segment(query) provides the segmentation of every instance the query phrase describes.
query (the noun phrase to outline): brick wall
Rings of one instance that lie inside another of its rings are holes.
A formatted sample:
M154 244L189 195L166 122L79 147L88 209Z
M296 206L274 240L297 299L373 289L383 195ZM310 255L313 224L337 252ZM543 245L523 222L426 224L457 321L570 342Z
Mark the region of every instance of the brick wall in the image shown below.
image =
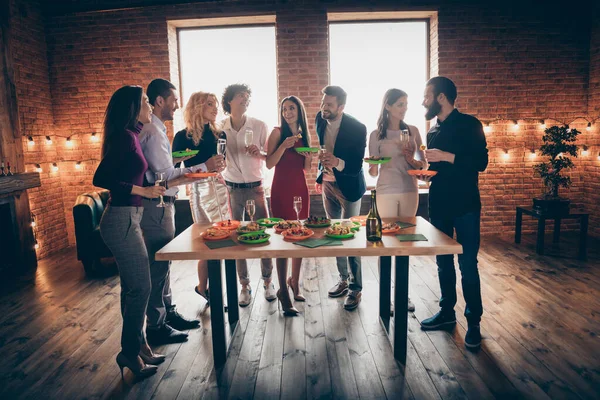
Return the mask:
M596 3L593 14L590 45L590 63L589 94L588 113L591 119L597 119L594 125L593 134L588 135L586 143L594 149L591 153L585 167L586 174L585 178L586 188L585 194L590 212L591 212L590 232L597 237L600 233L600 124L600 4Z
M67 231L63 207L63 192L60 175L49 170L47 163L52 163L60 156L55 142L53 145L45 145L44 135L54 135L52 100L50 88L45 37L45 19L42 14L39 1L11 0L10 5L11 52L12 52L21 128L23 136L24 160L28 170L33 170L31 163L40 163L45 166L41 176L42 187L28 190L31 212L36 215L37 225L35 232L39 242L38 258L42 258L68 246ZM29 147L26 138L30 135L34 137L35 144Z
M481 177L483 205L482 233L512 232L514 223L514 206L530 204L531 198L541 193L541 181L532 174L533 161L528 156L529 148L540 146L542 131L534 121L540 118L569 122L580 116L590 119L597 118L599 109L598 34L597 23L591 43L589 25L579 11L546 7L529 11L496 5L476 6L469 3L465 6L439 6L413 1L412 6L438 10L438 17L431 21L431 73L450 76L459 86L458 108L493 124L488 136L491 160L489 168ZM76 134L77 145L69 151L58 146L56 157L71 160L99 158L99 144L90 143L89 133L101 131L103 111L112 92L122 85L135 83L145 87L152 78L163 77L177 81L176 60L175 31L167 25L167 20L247 15L277 14L277 56L279 95L297 94L305 101L310 121L318 109L321 88L328 83L328 46L327 11L355 11L402 10L396 2L372 1L367 8L359 2L322 2L307 0L302 2L237 1L160 6L96 13L79 13L49 16L46 21L50 91L52 95L47 104L37 106L42 110L52 104L54 134L64 136ZM76 194L92 189L91 180L96 162L88 160L80 171L74 171L72 162L66 161L57 175L63 184L59 197L69 242L74 244L71 211ZM589 194L597 192L599 161L590 156L576 161L577 168L573 172L573 188L562 193L571 197L576 205L592 206ZM585 132L586 121L579 120L571 126L584 130L582 140L591 143L598 134L598 123L592 133ZM36 36L41 60L45 51L43 39ZM521 128L516 132L509 122L514 119L521 120ZM507 161L502 156L503 149L509 149L510 157ZM564 20L577 20L578 24L565 24ZM591 88L588 108L588 80ZM532 224L527 221L526 230L531 230ZM584 177L584 171L596 171ZM42 193L51 189L45 184ZM311 184L315 173L308 176Z

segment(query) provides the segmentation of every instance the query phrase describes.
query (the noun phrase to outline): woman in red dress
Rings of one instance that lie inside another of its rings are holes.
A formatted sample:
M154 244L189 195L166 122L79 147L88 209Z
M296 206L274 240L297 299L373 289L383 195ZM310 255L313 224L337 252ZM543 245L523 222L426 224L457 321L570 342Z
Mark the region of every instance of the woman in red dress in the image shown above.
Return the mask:
M280 106L280 128L274 128L269 137L266 165L269 169L275 167L274 177L271 192L271 204L272 216L292 220L297 218L294 208L294 197L298 196L302 198L302 209L299 214L299 219L306 219L309 214L310 199L304 171L310 171L313 153L298 153L294 148L303 147L310 147L310 135L308 130L305 109L301 100L293 95L284 98ZM277 269L280 289L277 294L285 314L295 315L299 312L292 304L288 290L280 290L288 286L292 289L295 301L306 301L299 289L299 279L302 260L294 258L292 262L292 276L286 280L287 274L287 259L277 259Z

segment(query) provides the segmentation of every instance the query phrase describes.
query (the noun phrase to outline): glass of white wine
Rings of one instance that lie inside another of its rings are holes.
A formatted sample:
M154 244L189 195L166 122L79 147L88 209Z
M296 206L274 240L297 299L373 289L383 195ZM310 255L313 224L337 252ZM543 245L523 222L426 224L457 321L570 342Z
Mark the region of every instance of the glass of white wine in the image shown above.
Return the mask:
M299 214L302 209L302 197L298 196L294 196L293 200L293 204L294 212L295 210L297 217L298 222L299 220Z
M246 149L252 145L253 143L253 130L250 128L246 128L245 132L244 141Z
M166 187L166 183L165 174L161 172L157 172L159 173L155 173L155 186L159 186ZM162 195L159 196L160 201L157 207L164 207L167 205L164 203L164 199Z
M250 216L250 221L252 225L253 222L253 218L255 214L255 201L252 199L250 199L246 201L246 207L245 205L247 215Z
M217 154L220 155L225 155L226 149L226 139L218 139L217 148Z

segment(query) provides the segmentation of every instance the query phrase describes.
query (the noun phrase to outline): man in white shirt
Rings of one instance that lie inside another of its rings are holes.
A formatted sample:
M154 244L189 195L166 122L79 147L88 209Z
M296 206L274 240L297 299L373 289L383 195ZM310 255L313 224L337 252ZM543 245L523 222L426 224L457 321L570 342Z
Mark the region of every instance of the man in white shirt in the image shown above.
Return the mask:
M158 199L143 199L144 210L141 225L149 257L152 288L147 310L147 338L151 345L159 345L187 340L187 333L180 331L199 327L200 321L186 318L177 312L173 303L170 285L170 261L155 261L155 253L173 239L175 232L174 203L178 190L177 186L194 181L184 177L186 173L219 169L215 161L190 168L174 168L171 147L164 122L173 119L174 113L178 108L178 94L174 85L165 79L155 79L148 85L147 94L153 107L152 121L144 126L139 136L140 144L148 165L144 180L146 185L154 185L157 173L163 173L168 186L164 196L165 207L157 207Z
M247 85L241 84L228 85L223 94L221 103L225 113L230 116L223 121L223 130L227 136L226 167L222 175L228 188L231 212L234 220L242 220L244 215L246 200L255 200L255 211L254 220L268 217L268 208L262 184L264 167L266 156L261 150L266 144L268 132L266 124L258 119L246 116L251 90ZM239 298L239 305L243 307L249 305L251 301L251 294L249 274L246 260L236 260L237 270L240 283L242 287ZM272 280L272 259L261 259L261 267L265 290L265 298L269 301L276 299L276 293ZM247 130L252 130L252 143L246 147L245 139Z

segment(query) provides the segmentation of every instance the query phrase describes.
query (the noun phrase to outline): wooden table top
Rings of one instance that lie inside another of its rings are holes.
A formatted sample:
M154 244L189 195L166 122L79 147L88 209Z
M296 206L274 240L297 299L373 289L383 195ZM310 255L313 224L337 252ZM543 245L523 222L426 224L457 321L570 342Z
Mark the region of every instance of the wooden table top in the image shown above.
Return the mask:
M413 227L401 229L397 234L412 234L419 233L424 235L429 241L400 242L393 234L384 234L381 242L371 243L366 240L366 229L363 225L353 239L342 240L343 246L323 246L315 248L307 248L284 240L280 234L276 234L273 228L269 228L265 231L271 235L269 242L262 244L251 245L239 244L235 246L210 250L199 235L208 228L210 224L194 224L187 229L156 253L156 260L200 260L247 259L270 258L298 258L352 256L413 256L451 254L462 254L462 246L434 227L427 221L419 216L412 218L393 218L383 219L384 222L394 222L399 220L417 225ZM315 233L314 238L322 238L326 228L317 229L311 228ZM237 242L237 235L234 230L230 238Z

